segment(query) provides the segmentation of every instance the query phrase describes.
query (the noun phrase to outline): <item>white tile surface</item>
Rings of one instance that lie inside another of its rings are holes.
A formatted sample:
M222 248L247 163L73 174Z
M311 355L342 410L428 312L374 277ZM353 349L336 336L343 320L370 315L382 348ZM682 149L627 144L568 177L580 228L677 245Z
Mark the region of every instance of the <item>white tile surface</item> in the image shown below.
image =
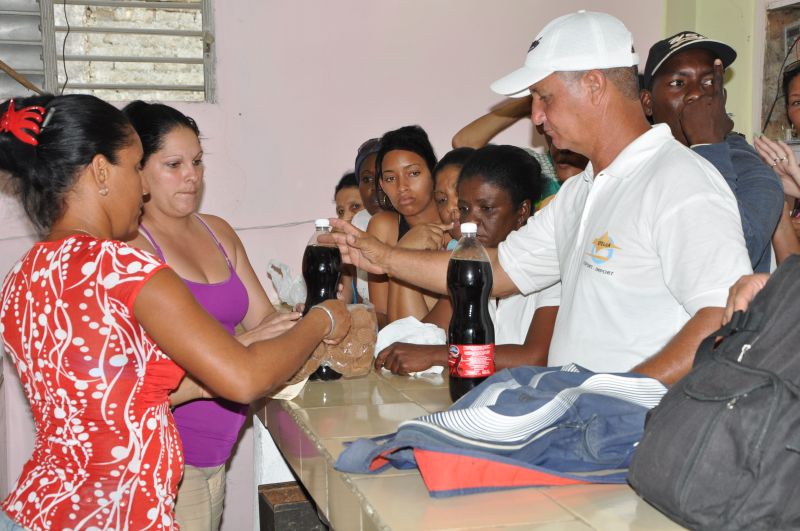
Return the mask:
M270 403L267 408L268 427L279 448L336 530L343 531L410 530L486 531L491 530L584 531L589 529L650 531L682 529L643 501L626 485L590 485L510 490L437 499L430 497L418 471L390 469L377 475L343 474L332 468L346 441L394 432L399 423L449 406L446 379L437 379L371 375L362 379L312 383L294 401Z

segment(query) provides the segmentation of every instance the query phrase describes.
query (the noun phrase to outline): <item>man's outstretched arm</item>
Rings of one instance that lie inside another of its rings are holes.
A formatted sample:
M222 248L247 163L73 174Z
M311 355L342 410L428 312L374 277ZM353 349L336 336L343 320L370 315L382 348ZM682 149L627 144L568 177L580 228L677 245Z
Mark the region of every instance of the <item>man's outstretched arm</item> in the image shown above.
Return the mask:
M390 246L359 230L346 221L331 218L331 224L338 232L331 234L330 239L335 241L341 252L343 261L375 274L385 274L413 285L433 292L443 294L447 294L446 276L450 255L449 251L426 251L406 249ZM492 294L496 296L504 296L518 292L517 288L500 265L496 249L487 249L492 266L494 283Z

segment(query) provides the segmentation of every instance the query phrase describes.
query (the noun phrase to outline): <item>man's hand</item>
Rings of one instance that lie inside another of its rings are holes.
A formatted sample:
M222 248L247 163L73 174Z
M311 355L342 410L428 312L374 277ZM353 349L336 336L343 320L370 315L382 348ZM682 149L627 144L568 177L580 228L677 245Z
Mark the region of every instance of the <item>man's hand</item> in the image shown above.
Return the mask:
M441 250L446 244L450 237L446 231L452 228L452 224L440 224L426 223L412 228L401 238L397 245L402 248L424 250Z
M435 365L447 366L448 362L448 350L446 345L418 345L396 342L381 351L374 362L375 370L385 368L395 374L404 375L425 370Z
M748 275L742 277L730 288L726 306L723 317L723 324L727 324L731 319L734 312L742 310L746 310L750 303L758 292L764 287L770 275L763 273Z
M358 229L346 221L335 218L331 218L331 224L337 231L330 234L320 235L318 240L322 243L335 243L341 251L342 261L373 274L387 274L392 247L380 241L376 238Z
M686 103L679 117L679 123L690 146L698 144L713 144L723 142L725 138L733 129L733 122L726 112L725 107L726 98L723 86L723 67L720 59L715 59L714 64L713 85L710 91L706 90L703 94L693 101Z

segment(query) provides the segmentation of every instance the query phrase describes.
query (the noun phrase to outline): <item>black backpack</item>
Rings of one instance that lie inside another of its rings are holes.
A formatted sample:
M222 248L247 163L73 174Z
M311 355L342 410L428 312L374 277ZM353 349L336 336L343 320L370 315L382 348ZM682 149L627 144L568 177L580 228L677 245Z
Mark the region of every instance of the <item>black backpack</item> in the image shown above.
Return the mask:
M763 530L800 529L800 365L800 256L793 256L782 264L754 299L746 312L737 312L731 322L704 342L699 349L691 372L672 387L647 418L644 435L635 452L629 471L629 483L646 500L673 520L692 529L715 530ZM714 349L714 336L724 336L722 342Z

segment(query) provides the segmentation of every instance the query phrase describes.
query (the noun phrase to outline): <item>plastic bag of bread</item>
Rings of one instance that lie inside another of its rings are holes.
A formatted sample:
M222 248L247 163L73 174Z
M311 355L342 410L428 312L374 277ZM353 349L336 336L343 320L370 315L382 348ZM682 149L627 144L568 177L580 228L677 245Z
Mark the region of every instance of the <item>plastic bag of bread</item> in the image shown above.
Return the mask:
M297 383L310 375L322 364L329 366L334 370L346 377L356 377L366 375L372 368L375 345L377 338L377 318L372 304L349 304L347 307L351 314L351 328L345 338L337 345L329 345L321 342L301 369L289 380L289 384Z
M325 352L321 362L346 377L354 377L366 375L371 370L374 359L374 351L377 338L377 319L373 304L351 304L347 306L351 314L352 324L347 336L338 345L327 345L323 344Z

